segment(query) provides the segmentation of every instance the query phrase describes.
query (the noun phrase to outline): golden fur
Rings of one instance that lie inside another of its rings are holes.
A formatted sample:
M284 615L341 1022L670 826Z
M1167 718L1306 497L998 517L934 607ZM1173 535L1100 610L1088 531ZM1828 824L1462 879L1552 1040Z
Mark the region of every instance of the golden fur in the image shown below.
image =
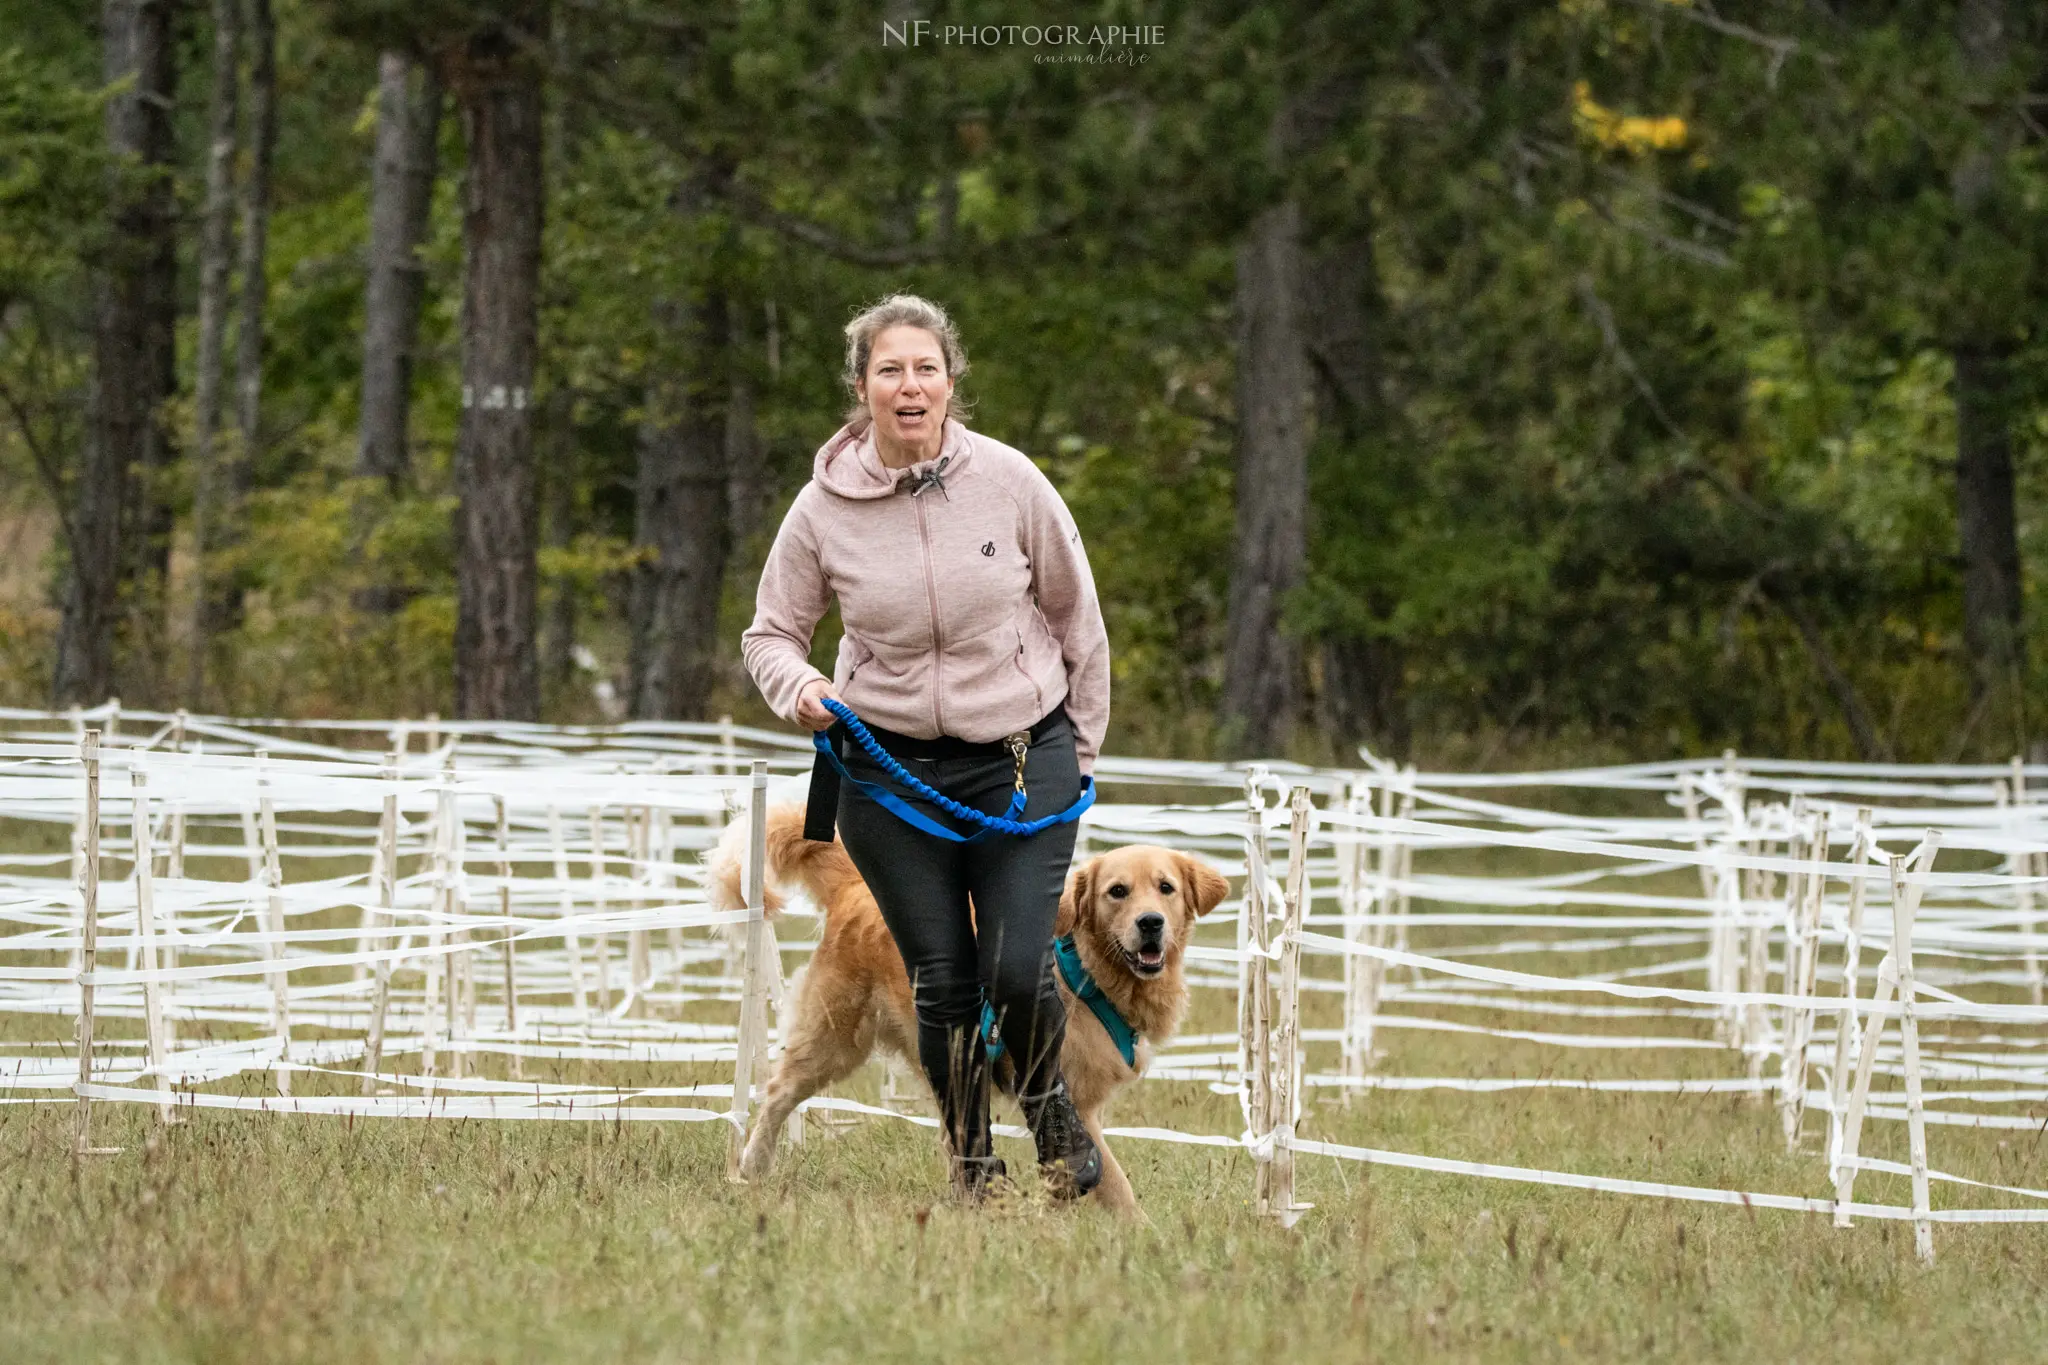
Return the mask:
M1093 1197L1107 1207L1134 1214L1138 1207L1129 1182L1102 1135L1102 1113L1116 1090L1143 1072L1155 1047L1172 1038L1188 1003L1181 961L1196 918L1214 908L1229 892L1226 879L1198 858L1160 846L1136 845L1097 855L1069 873L1054 932L1073 934L1082 963L1140 1036L1136 1068L1128 1067L1100 1022L1059 983L1068 1016L1061 1065L1073 1102L1102 1156L1103 1178ZM766 913L773 918L783 906L780 888L802 886L824 912L824 931L810 965L793 988L783 1048L750 1131L740 1166L744 1176L755 1180L769 1169L781 1128L798 1104L856 1070L880 1045L916 1064L916 1025L909 977L871 893L840 844L804 840L802 807L783 805L770 810L767 834ZM711 857L708 893L713 907L729 909L744 903L740 881L747 827L736 821ZM1138 917L1153 910L1166 916L1164 963L1156 975L1141 976L1133 965Z

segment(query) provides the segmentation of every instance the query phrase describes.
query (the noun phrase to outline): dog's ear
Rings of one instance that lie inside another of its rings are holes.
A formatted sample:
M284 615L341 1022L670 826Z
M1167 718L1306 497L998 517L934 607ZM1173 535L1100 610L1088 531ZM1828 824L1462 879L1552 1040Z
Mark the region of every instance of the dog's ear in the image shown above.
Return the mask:
M1060 901L1053 930L1056 937L1074 933L1083 919L1092 916L1095 896L1094 877L1097 859L1092 858L1070 871Z
M1183 865L1182 880L1195 915L1202 916L1215 909L1229 893L1229 881L1203 861L1182 853L1179 857Z

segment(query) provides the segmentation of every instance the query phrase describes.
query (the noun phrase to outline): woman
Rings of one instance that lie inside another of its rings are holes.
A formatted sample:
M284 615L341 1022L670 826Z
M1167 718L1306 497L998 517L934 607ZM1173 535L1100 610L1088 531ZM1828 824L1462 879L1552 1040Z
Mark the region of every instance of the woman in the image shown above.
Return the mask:
M747 669L776 713L817 731L836 724L823 699L840 699L908 771L939 792L986 814L1003 814L1020 779L1013 747L1023 750L1024 821L1065 810L1076 800L1106 730L1110 689L1107 639L1090 570L1072 517L1046 477L1021 452L965 428L953 388L968 366L953 323L935 303L896 294L848 323L845 379L855 399L846 423L815 455L813 478L792 502L761 573L756 616L742 643ZM1066 1017L1053 977L1053 923L1076 837L1071 822L1025 837L999 833L961 844L915 828L845 784L835 810L843 844L874 895L913 982L920 1060L938 1100L955 1186L971 1200L1004 1171L989 1138L989 1064L978 1028L985 999L1017 1072L1018 1097L1050 1187L1059 1198L1085 1194L1101 1176L1098 1154L1071 1105L1058 1067ZM814 627L836 596L845 628L831 680L808 663ZM839 728L833 742L852 777L899 789ZM974 833L927 802L911 803L947 828Z

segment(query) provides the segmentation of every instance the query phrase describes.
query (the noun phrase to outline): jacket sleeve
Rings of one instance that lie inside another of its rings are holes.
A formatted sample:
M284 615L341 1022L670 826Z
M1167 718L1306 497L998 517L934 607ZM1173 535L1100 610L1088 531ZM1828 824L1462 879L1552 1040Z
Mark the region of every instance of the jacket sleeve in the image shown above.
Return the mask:
M1110 656L1106 629L1088 560L1072 515L1049 480L1034 466L1025 503L1024 537L1039 608L1062 650L1068 681L1067 711L1074 725L1080 772L1091 773L1105 735L1110 709Z
M777 533L759 578L755 619L742 637L742 654L745 667L774 713L797 724L796 707L800 692L809 682L827 677L808 662L814 629L829 607L830 591L820 560L807 487L792 504Z

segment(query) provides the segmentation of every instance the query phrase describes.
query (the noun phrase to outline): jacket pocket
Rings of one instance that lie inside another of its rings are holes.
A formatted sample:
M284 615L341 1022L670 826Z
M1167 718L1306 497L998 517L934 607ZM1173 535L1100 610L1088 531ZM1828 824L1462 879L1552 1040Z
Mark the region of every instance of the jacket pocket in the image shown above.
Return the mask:
M1012 657L1013 664L1031 687L1036 700L1037 714L1041 716L1045 713L1044 692L1025 664L1025 653L1026 649L1023 632L1020 628L1015 631L1016 637L1016 649Z
M851 661L845 680L840 686L841 690L850 689L859 672L875 658L874 654L859 637L849 633L846 637L851 643Z

